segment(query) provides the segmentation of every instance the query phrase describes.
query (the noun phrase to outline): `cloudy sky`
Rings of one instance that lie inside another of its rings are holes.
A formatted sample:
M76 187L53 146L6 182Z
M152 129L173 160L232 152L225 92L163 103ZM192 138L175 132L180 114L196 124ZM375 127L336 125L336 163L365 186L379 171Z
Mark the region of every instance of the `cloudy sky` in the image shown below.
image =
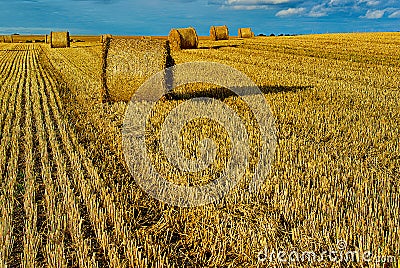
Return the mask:
M251 0L7 0L0 0L0 34L9 34L13 33L30 34L34 33L41 34L54 30L68 30L73 34L96 34L107 33L131 35L167 35L170 28L192 26L196 28L199 35L208 35L210 25L228 25L232 34L236 34L238 27L248 26L252 27L256 34L303 33L347 32L364 31L400 31L400 0Z

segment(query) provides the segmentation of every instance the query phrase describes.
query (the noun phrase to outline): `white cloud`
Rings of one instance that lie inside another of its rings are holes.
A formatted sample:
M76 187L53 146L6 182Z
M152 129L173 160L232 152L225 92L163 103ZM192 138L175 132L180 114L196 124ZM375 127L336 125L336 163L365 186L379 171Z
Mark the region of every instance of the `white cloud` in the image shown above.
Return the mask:
M368 10L366 14L364 15L366 16L362 16L362 18L373 19L379 19L383 17L385 13L385 10Z
M225 3L225 4L230 5L273 5L284 4L294 2L293 0L226 0Z
M353 4L354 2L354 0L330 0L328 3L329 6L347 6L345 5Z
M389 18L400 18L400 10L396 11L389 15Z
M364 3L368 6L377 6L381 4L381 1L377 0L358 0L357 2L358 4L362 4Z
M208 0L209 3L216 4L225 9L246 10L254 10L259 9L270 10L274 10L277 17L294 16L299 15L316 18L328 16L334 16L337 14L354 17L372 19L379 19L387 16L391 18L400 18L400 0L304 0L306 1L299 0ZM193 1L191 0L179 0L182 1Z
M320 17L324 17L328 15L327 12L321 11L310 11L308 15L308 16L317 18Z
M218 1L210 1L208 2L216 3L220 3L222 8L226 9L243 10L267 9L271 9L274 6L284 5L298 1L299 0L222 0Z
M222 8L224 9L245 10L266 9L272 9L274 6L285 5L299 1L297 0L220 0L222 1L216 0L218 1L209 1L209 3L211 2L215 4L216 3L220 3Z
M311 11L308 14L308 16L313 17L323 17L328 15L329 8L322 4L318 5L317 5L313 7L312 7Z
M221 7L224 8L236 10L248 10L265 9L270 9L270 6L266 5L237 5L227 6L225 5Z
M281 17L285 17L289 16L300 15L304 13L306 9L304 8L288 8L290 9L282 10L276 13L276 16Z

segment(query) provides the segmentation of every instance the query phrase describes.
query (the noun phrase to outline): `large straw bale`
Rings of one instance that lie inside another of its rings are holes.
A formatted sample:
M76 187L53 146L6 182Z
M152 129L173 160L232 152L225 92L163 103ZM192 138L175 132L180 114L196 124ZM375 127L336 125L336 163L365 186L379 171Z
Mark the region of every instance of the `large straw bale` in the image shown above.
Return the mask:
M173 65L173 60L170 54L169 44L167 40L122 39L116 37L112 39L107 39L103 46L103 66L102 73L103 99L109 101L129 101L135 92L149 77L162 70Z
M221 26L211 26L210 29L210 36L211 40L215 41L222 40L228 40L229 38L229 31L227 26L225 25Z
M252 28L239 28L238 31L238 37L241 38L250 38L254 37L254 32L250 29Z
M51 32L50 39L51 44L51 48L65 48L70 47L70 41L69 32Z
M198 46L198 37L197 33L195 29L191 27L188 28L172 29L169 33L168 39L172 50L191 49L196 49Z
M106 42L107 39L111 39L112 37L112 35L110 34L104 34L100 36L100 42L102 43Z

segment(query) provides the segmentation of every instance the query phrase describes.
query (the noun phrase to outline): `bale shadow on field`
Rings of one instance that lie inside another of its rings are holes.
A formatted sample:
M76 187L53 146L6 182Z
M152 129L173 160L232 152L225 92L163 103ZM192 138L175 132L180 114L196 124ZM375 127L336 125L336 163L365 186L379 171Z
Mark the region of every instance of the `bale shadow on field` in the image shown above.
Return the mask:
M194 98L206 97L211 98L222 100L238 95L234 92L225 88L219 87L221 88L211 88L205 91L204 89L188 93L189 92L179 92L173 91L166 94L166 98L172 100L186 100ZM291 92L297 92L309 90L313 88L313 86L259 86L260 91L264 94L286 93ZM239 90L245 96L250 94L245 93L248 89L248 88L244 88Z
M19 52L30 51L33 49L6 49L4 50L0 50L0 52L5 51L5 52L9 52L13 51L14 52Z
M72 49L80 48L78 49L87 48L100 47L103 45L99 44L93 45L94 44L90 45L72 45L77 43L72 43L70 47Z
M309 85L307 86L259 86L260 90L265 94L282 93L297 92L309 90L313 88L314 86Z
M228 44L226 45L218 45L204 46L197 48L200 49L218 49L222 48L231 47L236 48L240 46L237 44Z

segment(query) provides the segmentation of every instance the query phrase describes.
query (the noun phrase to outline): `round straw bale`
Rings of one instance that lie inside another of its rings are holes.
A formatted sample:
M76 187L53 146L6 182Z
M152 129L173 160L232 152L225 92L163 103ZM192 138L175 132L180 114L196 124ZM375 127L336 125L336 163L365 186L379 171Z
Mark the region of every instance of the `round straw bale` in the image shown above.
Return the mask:
M110 34L104 34L100 36L100 42L103 43L108 39L111 39L112 37L112 35Z
M252 32L251 28L239 28L238 31L238 37L241 38L250 38L254 37L254 33Z
M166 40L130 39L115 38L106 40L103 45L102 70L103 100L112 101L129 101L135 92L149 77L162 70L173 65L173 60L170 54L169 42Z
M50 39L51 48L63 48L70 47L70 41L69 32L51 32Z
M4 42L7 43L13 43L13 36L11 35L7 35L5 36L4 37Z
M210 36L211 40L215 41L220 40L228 40L229 38L229 31L227 26L225 25L221 26L211 26L210 29Z
M197 33L195 29L191 27L188 28L172 29L169 33L168 39L172 50L189 49L194 49L198 47L198 37Z

